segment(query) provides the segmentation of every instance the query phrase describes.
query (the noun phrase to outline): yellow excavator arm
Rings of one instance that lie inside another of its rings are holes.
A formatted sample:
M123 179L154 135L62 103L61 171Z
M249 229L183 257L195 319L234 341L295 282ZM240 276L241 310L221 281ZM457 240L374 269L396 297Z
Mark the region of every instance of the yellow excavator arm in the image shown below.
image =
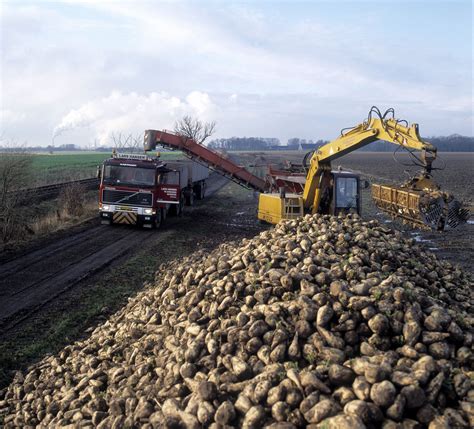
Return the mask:
M332 172L330 162L377 140L387 141L407 150L418 160L415 164L423 167L423 171L400 186L372 184L372 195L374 202L378 208L396 218L417 227L439 230L454 228L468 219L469 211L450 194L441 190L431 177L432 163L436 159L437 149L420 138L417 124L408 125L407 121L394 119L394 109L388 109L383 115L377 107L372 107L367 120L343 133L336 139L318 149L313 153L309 164L302 193L286 193L286 187L280 188L280 194L270 193L260 194L259 201L258 218L271 223L277 223L282 219L294 219L307 213L339 214L354 210L360 214L360 180L357 174L349 172ZM414 155L412 151L421 151L421 159Z
M427 174L431 173L431 165L436 157L436 148L419 137L418 124L413 124L409 127L402 125L400 121L393 118L387 119L381 115L377 118L373 118L369 113L369 119L344 133L339 137L315 151L311 159L303 194L304 207L314 213L318 212L323 184L323 172L330 172L332 161L375 141L382 140L407 148L421 151Z

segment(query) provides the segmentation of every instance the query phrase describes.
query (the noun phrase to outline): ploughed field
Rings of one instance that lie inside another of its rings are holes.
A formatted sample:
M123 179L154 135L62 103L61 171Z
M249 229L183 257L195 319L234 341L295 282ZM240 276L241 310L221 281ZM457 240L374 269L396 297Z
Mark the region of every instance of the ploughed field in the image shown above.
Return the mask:
M453 193L458 199L463 200L474 209L474 193L471 185L474 181L474 153L440 153L437 160L435 162L434 166L444 168L433 172L433 176L442 189ZM335 164L339 164L343 167L360 171L366 176L373 179L374 182L388 180L402 182L406 180L421 169L415 166L405 166L401 165L394 160L392 153L359 153L349 154L349 155L336 161ZM409 163L410 161L408 156L404 154L396 154L396 159L404 163ZM408 175L405 171L409 171Z
M474 193L472 183L474 183L474 153L440 153L434 167L444 167L444 170L433 171L433 177L443 190L449 191L459 200L463 201L471 210L471 221L455 229L441 233L437 232L421 231L393 220L387 215L383 213L373 204L370 192L370 188L362 191L362 216L366 219L376 219L402 231L427 247L439 256L460 264L468 270L473 271L474 251ZM419 167L406 167L396 162L393 158L393 153L354 152L333 162L333 168L337 169L339 165L344 169L351 170L361 173L363 178L375 183L384 183L401 184L418 171ZM268 163L278 165L287 160L300 165L306 152L263 152L239 154L240 160L258 174L264 174ZM411 163L408 155L403 153L396 153L396 159L405 164Z
M340 167L360 172L366 177L371 179L375 182L380 181L390 181L396 183L402 183L421 169L415 166L404 166L395 161L392 152L354 152L336 160L332 164L334 169ZM470 205L474 205L474 193L471 185L474 181L474 153L439 153L433 167L444 167L444 170L434 171L433 176L442 189L450 191L460 199L467 201ZM240 153L239 158L246 164L258 166L258 170L262 170L263 166L267 164L280 164L286 160L301 164L306 151L286 151L284 152L268 152ZM395 156L397 160L405 164L411 163L408 154L398 153Z

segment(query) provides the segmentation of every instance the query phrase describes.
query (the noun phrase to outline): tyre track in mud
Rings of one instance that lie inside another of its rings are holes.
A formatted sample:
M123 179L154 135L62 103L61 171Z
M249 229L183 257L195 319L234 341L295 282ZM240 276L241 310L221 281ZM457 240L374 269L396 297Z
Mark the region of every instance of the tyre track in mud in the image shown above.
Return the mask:
M79 258L62 266L53 273L39 280L28 284L21 289L2 298L3 303L0 309L0 329L4 332L11 330L47 304L82 281L99 272L106 267L114 260L122 256L135 246L141 243L151 235L154 231L133 231L126 234L119 240ZM120 245L126 243L125 247Z
M59 239L46 247L47 248L32 251L26 254L7 261L0 266L0 276L3 278L21 270L27 265L36 264L56 254L60 253L64 245L63 240ZM93 237L98 238L97 234L104 235L107 231L104 227L102 230L100 226L93 226L91 228L81 231L74 235L74 239L76 246L87 240L89 240ZM2 291L0 289L0 296L2 295Z
M178 235L180 218L167 218L165 231L146 230L124 225L117 226L95 225L76 234L57 240L42 248L9 260L0 266L0 276L2 283L0 290L0 333L6 334L60 296L86 279L98 274L112 263L131 255L152 237L165 243ZM230 181L216 174L211 174L206 191L206 199ZM204 201L197 205L206 205Z

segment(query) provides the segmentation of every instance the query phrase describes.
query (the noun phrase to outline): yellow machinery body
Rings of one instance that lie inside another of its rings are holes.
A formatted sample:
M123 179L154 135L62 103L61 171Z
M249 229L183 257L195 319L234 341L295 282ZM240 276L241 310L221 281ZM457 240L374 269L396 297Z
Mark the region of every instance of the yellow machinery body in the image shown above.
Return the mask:
M469 218L470 214L468 209L462 207L459 201L455 200L451 194L441 191L437 185L428 177L421 176L413 179L409 182L401 186L394 186L378 184L372 184L372 198L376 206L394 218L398 218L404 223L424 229L438 230L442 230L450 228L455 228Z
M327 171L324 177L326 184L319 203L319 213L337 215L343 213L360 213L361 202L360 193L360 178L358 174L346 171ZM300 193L286 193L284 188L281 193L262 193L259 198L258 217L260 220L275 224L284 219L295 219L305 215L304 195Z
M397 187L376 184L372 184L372 197L377 207L394 217L401 218L403 221L415 224L420 227L427 227L421 213L420 206L420 200L421 196L420 191L413 191Z
M259 193L258 215L258 219L269 223L276 224L283 219L296 219L304 215L303 200L302 196L298 194L286 194L284 197L278 193Z
M406 150L417 159L416 165L423 167L423 172L400 186L374 185L372 194L376 205L382 210L415 226L438 230L442 230L448 227L453 228L466 221L469 216L469 211L451 195L441 191L431 177L432 163L436 158L437 148L421 139L417 124L408 125L407 121L394 119L394 109L389 109L383 114L374 106L370 111L366 121L344 132L336 139L319 148L313 152L309 165L305 165L306 175L303 193L285 195L284 187L279 193L260 195L258 214L259 219L275 224L284 219L293 219L308 213L338 214L352 212L360 213L360 180L356 174L345 172L336 172L331 170L331 162L349 153L378 140L384 140ZM413 155L414 150L421 151L421 159Z

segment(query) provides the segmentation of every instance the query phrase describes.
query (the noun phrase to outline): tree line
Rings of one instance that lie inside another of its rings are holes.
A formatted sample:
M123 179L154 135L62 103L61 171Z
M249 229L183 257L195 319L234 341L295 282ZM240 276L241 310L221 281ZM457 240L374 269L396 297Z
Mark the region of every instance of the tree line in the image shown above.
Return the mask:
M428 137L422 139L436 147L439 152L474 152L474 137L469 137L455 134L450 136ZM391 143L383 141L378 141L359 149L360 151L373 152L391 152L394 150L395 146Z
M215 139L209 142L208 147L212 149L231 150L269 150L272 146L276 146L280 145L280 140L277 138L251 137L233 137L229 138L225 138Z
M329 142L326 140L316 140L316 141L297 138L296 137L288 139L287 143L282 145L278 138L250 137L232 137L230 138L221 138L210 141L208 147L215 149L235 151L256 150L281 150L285 149L292 150L303 150L319 147ZM434 145L441 152L474 152L474 137L468 137L455 134L450 136L430 137L424 138L424 140ZM359 149L360 151L377 152L389 152L394 150L394 145L390 143L382 141L378 141Z
M295 137L288 139L286 143L282 144L278 138L260 137L233 137L215 139L209 142L208 146L212 149L234 151L296 150L308 150L313 149L328 143L328 140L321 140L304 139ZM432 144L441 152L474 152L474 137L463 136L456 134L448 136L428 137L423 139ZM118 147L123 151L131 151L135 152L141 150L142 140L141 136L133 140L134 144L130 145L125 139L114 139L114 144L108 147L102 146L88 147L87 145L86 150L94 150L98 152L109 152L114 148ZM66 144L59 146L30 146L22 145L22 151L27 152L56 152L80 150L84 150L84 148L73 144ZM376 152L390 152L394 150L394 145L390 143L382 141L378 141L359 149L359 151ZM0 143L0 152L16 152L18 148L9 146L2 146Z

